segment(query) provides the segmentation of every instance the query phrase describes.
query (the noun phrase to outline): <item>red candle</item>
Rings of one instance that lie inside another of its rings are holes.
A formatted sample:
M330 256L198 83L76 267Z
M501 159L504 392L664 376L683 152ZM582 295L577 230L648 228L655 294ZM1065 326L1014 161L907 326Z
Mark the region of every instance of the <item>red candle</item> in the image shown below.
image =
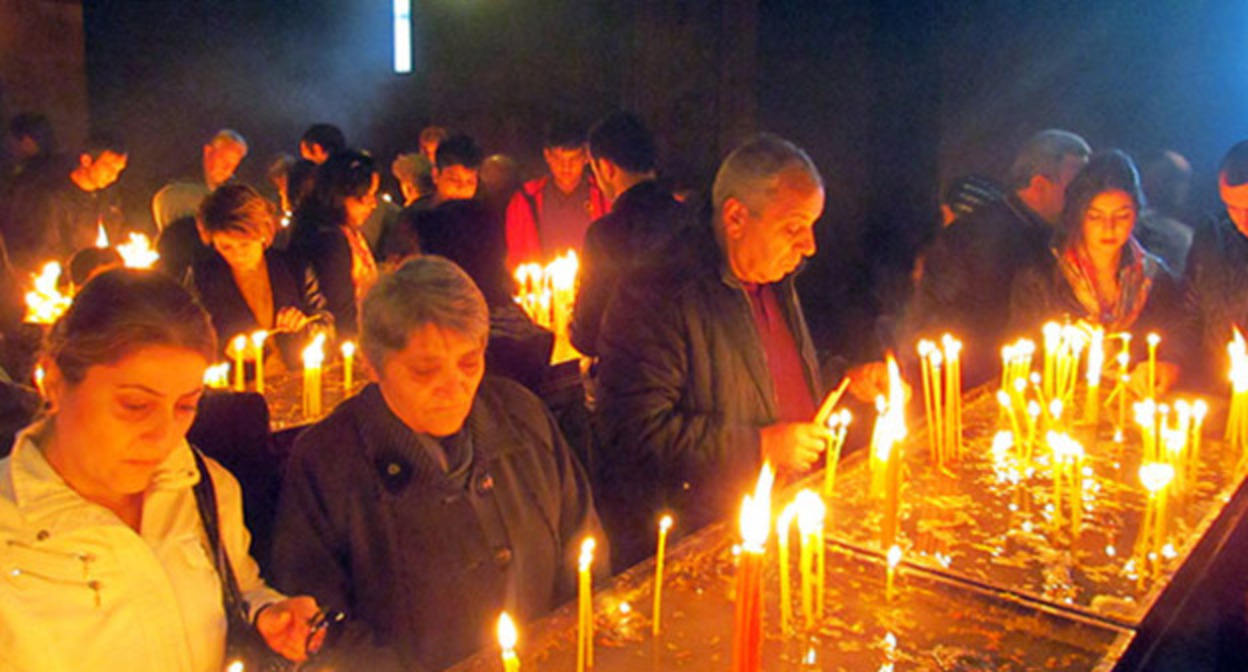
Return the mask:
M760 672L761 666L763 600L761 577L767 538L770 526L770 500L774 474L769 464L764 464L754 494L744 498L740 523L741 527L742 543L737 575L735 617L732 672Z

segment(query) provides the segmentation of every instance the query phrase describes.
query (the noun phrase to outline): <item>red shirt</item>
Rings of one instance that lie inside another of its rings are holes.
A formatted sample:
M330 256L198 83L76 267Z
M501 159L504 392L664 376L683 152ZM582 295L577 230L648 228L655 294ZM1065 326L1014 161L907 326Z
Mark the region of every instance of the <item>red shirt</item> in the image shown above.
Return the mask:
M809 422L817 412L798 347L780 306L775 285L745 284L745 288L750 298L751 310L754 322L772 379L780 422Z

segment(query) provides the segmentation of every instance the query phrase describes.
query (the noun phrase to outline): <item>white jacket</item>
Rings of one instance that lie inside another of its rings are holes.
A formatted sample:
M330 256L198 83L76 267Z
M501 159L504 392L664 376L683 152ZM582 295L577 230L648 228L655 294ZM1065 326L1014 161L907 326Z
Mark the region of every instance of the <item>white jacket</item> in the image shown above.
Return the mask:
M129 672L221 672L226 631L220 584L205 537L192 488L200 476L186 442L160 465L144 497L141 533L137 533L106 508L83 499L64 482L34 443L41 425L33 425L19 434L11 457L0 461L0 630L0 670L52 672L78 670L125 670ZM223 542L252 611L283 597L265 586L249 553L249 535L243 523L240 486L230 473L214 461L207 460L217 494Z

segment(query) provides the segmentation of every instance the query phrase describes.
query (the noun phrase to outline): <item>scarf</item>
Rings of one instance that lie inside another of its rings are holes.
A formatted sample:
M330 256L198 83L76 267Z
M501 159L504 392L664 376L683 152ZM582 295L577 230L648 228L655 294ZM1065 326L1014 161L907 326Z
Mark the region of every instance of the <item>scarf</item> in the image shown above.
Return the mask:
M1117 275L1119 290L1117 297L1100 296L1094 281L1095 270L1080 245L1075 245L1064 251L1056 253L1060 270L1076 299L1088 316L1111 332L1128 330L1139 316L1147 302L1155 276L1160 267L1158 261L1144 250L1134 238L1130 238L1124 248Z
M360 231L350 226L340 227L346 238L352 254L352 277L357 301L361 300L378 278L378 272L375 260L366 240Z

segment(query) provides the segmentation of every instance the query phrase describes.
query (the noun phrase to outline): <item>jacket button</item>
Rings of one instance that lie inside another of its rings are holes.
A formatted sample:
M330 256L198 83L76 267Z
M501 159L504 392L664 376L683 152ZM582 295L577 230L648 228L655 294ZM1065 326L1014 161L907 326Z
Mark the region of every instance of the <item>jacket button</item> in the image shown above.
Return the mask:
M393 462L387 464L386 469L387 474L392 477L397 476L401 473L402 469L401 465Z
M36 541L46 541L51 535L49 531L45 529L42 529L37 532L36 537Z
M491 475L487 473L480 476L477 482L477 490L478 494L483 495L491 491L494 487L494 480Z
M496 565L501 569L505 568L510 565L513 555L512 550L507 547L499 547L495 549L494 558Z

